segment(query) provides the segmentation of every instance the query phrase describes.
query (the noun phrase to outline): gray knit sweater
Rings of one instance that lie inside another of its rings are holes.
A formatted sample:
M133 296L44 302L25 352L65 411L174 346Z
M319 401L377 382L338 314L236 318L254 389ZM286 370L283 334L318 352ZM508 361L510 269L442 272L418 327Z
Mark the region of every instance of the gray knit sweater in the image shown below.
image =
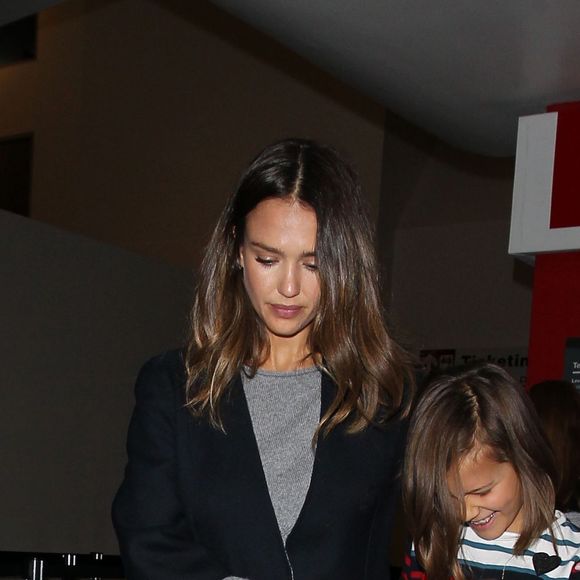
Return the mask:
M317 366L290 372L279 372L259 370L255 376L250 378L242 372L242 379L265 477L276 517L284 543L297 520L308 490L314 462L314 451L312 447L312 439L320 418L321 394L321 374ZM231 576L222 580L248 580Z

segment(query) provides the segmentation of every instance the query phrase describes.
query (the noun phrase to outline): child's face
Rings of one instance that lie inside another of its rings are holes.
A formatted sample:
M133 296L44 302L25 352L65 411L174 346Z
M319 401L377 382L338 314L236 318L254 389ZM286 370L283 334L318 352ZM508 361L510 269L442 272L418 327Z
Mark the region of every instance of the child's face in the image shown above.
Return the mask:
M507 531L521 533L523 518L521 492L519 479L514 469L509 462L499 463L493 459L493 455L486 448L470 452L459 464L458 473L462 490L453 489L457 486L452 477L448 477L450 491L456 498L462 495L465 506L466 522L475 532L480 537L487 540L494 540Z

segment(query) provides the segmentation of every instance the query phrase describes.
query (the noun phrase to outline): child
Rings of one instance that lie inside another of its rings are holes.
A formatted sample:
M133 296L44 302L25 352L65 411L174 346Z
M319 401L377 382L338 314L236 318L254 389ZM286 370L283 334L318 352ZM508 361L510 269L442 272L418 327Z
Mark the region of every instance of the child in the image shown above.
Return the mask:
M553 456L540 428L538 419L528 395L503 369L489 364L440 376L426 388L418 402L411 421L403 481L403 495L413 546L405 561L402 578L438 580L488 579L511 580L536 577L580 580L580 531L567 521L562 514L554 509L556 473Z

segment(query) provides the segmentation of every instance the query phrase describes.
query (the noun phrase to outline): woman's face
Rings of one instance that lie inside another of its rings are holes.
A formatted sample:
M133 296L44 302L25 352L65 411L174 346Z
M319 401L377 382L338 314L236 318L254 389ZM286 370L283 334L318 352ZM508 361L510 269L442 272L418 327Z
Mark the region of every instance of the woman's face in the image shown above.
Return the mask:
M246 216L244 237L240 249L240 264L243 268L244 285L253 307L267 329L271 342L279 338L305 341L310 331L310 326L317 313L320 296L320 286L315 252L317 228L316 214L312 208L289 199L270 198L261 202Z

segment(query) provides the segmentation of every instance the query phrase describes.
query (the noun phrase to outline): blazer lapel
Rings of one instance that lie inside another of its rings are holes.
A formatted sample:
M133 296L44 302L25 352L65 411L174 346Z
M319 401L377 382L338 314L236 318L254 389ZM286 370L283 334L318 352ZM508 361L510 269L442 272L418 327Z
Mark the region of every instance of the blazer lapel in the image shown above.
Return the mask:
M231 387L229 399L224 406L224 422L227 432L227 453L232 464L237 466L235 481L230 482L232 486L232 493L237 493L244 501L240 508L247 510L248 521L253 521L252 525L271 535L275 532L279 533L278 525L270 497L249 410L242 383L241 377L237 376Z
M275 537L284 553L284 548L277 521L270 497L247 402L244 392L241 377L237 376L231 387L228 400L224 406L224 421L227 432L229 461L233 464L238 464L236 481L232 483L233 492L246 500L240 509L247 510L248 521L252 521L257 535L262 533L271 539ZM326 503L325 496L336 474L336 465L337 457L334 449L343 437L335 431L325 438L321 435L317 443L310 484L298 518L289 537L299 525L305 514L309 513L322 503ZM336 395L336 387L332 380L323 372L321 378L321 390L320 419L325 415ZM343 431L340 426L337 431Z
M192 452L194 477L205 491L200 500L204 505L197 505L197 510L208 514L206 520L214 520L214 525L225 526L223 532L234 537L246 560L257 562L269 561L268 566L274 571L283 570L279 575L281 579L287 567L286 554L269 493L240 375L231 383L222 405L222 418L226 433L210 426L206 420L197 421L193 426L190 439ZM221 522L215 524L216 516Z
M334 476L334 463L335 459L331 451L329 454L329 439L333 439L333 433L327 438L320 434L316 445L315 454L310 483L304 502L299 515L287 539L287 545L294 535L295 530L299 529L301 522L320 506L321 501L325 503L325 498L326 492L332 484L332 479ZM336 394L336 387L332 380L322 371L321 380L321 391L320 420L325 415L333 401Z

